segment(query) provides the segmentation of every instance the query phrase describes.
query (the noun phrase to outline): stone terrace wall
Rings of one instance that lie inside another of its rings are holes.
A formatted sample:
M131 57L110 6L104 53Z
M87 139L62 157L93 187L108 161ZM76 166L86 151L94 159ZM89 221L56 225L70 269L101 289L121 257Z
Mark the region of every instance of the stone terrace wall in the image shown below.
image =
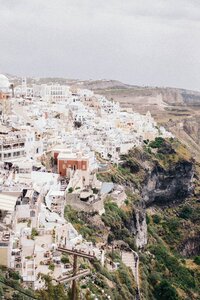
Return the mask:
M80 200L79 195L80 194L73 194L75 193L69 194L70 193L66 194L66 205L70 205L73 208L79 211L90 212L97 212L100 214L104 213L104 197L99 198L97 201L90 203L85 202Z

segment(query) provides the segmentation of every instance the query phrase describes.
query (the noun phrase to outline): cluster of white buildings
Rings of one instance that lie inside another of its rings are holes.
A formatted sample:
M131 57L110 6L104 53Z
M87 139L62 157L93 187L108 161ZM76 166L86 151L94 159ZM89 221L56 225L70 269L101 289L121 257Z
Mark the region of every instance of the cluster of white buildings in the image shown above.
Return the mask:
M166 131L163 127L159 128L149 112L145 115L140 115L139 113L122 111L118 103L107 100L104 96L98 95L94 95L92 91L83 89L73 88L63 85L55 84L53 85L43 84L41 85L34 85L31 87L26 87L26 97L21 98L23 86L15 87L15 92L18 96L14 101L12 108L14 113L10 118L12 125L18 128L22 126L29 126L29 132L38 132L43 142L43 147L39 150L44 151L50 150L55 145L66 145L71 148L78 147L81 149L88 149L100 153L103 159L108 159L117 164L120 154L125 153L133 147L141 145L145 139L153 140L158 136L169 137L171 134Z
M126 198L123 188L109 183L102 184L96 177L96 171L104 167L104 162L119 163L120 154L127 153L130 148L143 145L143 140L152 140L159 136L170 137L170 133L163 128L158 128L156 123L149 113L142 115L134 112L130 113L121 110L119 103L107 100L104 96L96 95L91 91L57 84L51 85L46 84L27 86L25 78L22 84L14 88L14 96L11 91L8 79L0 74L0 90L1 112L0 135L0 263L18 270L24 281L37 289L42 284L38 278L39 273L49 273L55 278L61 278L66 275L69 270L61 260L61 254L56 250L59 244L67 248L81 249L85 251L93 251L97 258L101 259L101 250L84 240L64 217L65 204L69 204L78 210L104 212L103 202L107 194L113 193L113 197L121 204ZM5 100L9 110L3 109ZM96 159L96 152L102 161ZM53 264L54 268L48 268Z

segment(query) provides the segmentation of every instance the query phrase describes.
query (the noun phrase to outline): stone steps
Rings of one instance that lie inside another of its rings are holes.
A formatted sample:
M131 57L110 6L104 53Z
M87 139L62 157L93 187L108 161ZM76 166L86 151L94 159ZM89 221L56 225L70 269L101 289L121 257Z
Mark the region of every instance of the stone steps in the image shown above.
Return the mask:
M130 267L134 275L135 278L136 275L135 260L134 256L132 252L127 252L123 251L122 254L122 262L128 267Z

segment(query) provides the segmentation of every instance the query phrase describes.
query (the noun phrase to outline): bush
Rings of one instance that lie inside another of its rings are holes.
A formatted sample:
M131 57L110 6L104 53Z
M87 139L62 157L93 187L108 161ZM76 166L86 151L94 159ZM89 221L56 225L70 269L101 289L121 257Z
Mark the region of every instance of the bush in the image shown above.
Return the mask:
M31 235L31 239L34 239L36 235L37 237L38 235L38 230L37 232L36 228L32 228Z
M149 143L149 147L154 148L160 148L164 142L164 139L161 137L156 137L155 140Z
M50 269L48 270L54 271L55 267L56 266L52 263L51 263L48 268Z
M61 258L61 262L64 264L69 263L69 258L66 256L62 256Z
M65 208L65 214L64 212L65 217L69 222L73 223L77 223L79 218L78 219L78 214L76 210L72 209L71 206L67 205Z
M150 224L150 217L147 213L146 215L146 223L147 225Z
M164 237L165 241L171 245L175 242L176 244L179 240L181 235L180 234L180 220L177 218L166 218L164 222L161 223L164 230Z
M179 217L185 219L189 219L192 214L192 209L189 205L185 205L187 206L184 206L181 210L179 214Z
M178 300L179 298L175 288L167 281L165 280L163 280L156 286L155 291L155 296L157 300Z
M124 202L126 205L127 207L129 204L129 200L127 198Z
M159 224L161 220L161 217L160 216L155 214L156 215L153 215L152 219L153 217L153 221L155 224Z
M71 186L68 190L68 193L72 193L73 192L73 188Z
M10 269L9 269L8 273L9 271L9 277L15 280L20 280L21 278L21 277L18 271L14 271Z
M200 256L196 256L194 259L194 262L198 265L200 265Z
M152 272L149 276L149 280L153 287L154 286L160 281L160 276L158 272Z

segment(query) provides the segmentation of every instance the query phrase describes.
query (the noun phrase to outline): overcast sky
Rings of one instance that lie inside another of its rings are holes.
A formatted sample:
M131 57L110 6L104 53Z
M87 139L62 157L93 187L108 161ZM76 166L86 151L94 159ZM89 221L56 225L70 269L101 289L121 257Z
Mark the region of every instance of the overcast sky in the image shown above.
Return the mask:
M8 73L20 75L41 77L45 76L87 79L117 79L127 83L142 85L165 86L173 86L200 90L200 0L195 0L0 0L0 73Z

